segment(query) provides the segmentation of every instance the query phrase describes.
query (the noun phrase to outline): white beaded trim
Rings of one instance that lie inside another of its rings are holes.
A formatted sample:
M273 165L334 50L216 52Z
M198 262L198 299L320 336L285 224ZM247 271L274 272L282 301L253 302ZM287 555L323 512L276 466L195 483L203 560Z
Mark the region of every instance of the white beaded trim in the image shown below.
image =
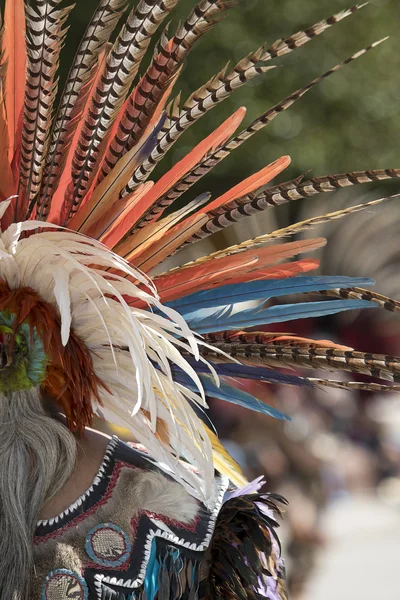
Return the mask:
M143 585L150 556L152 544L154 537L158 537L169 541L179 546L184 547L190 550L202 552L206 550L210 543L213 532L215 527L215 523L222 505L224 496L229 484L229 479L224 476L220 476L219 481L220 485L211 512L207 528L207 532L202 543L198 545L197 544L188 542L178 537L163 524L163 529L158 528L149 532L146 539L144 551L144 558L140 570L138 578L134 580L131 579L127 580L106 576L103 574L97 574L94 576L96 592L99 600L102 598L102 584L106 583L126 588L135 589ZM158 524L156 520L151 519L156 526Z
M109 441L103 459L92 485L72 504L61 513L50 519L38 521L37 526L51 526L58 522L78 508L94 491L104 477L105 473L105 468L109 462L112 455L119 440L119 438L114 435Z

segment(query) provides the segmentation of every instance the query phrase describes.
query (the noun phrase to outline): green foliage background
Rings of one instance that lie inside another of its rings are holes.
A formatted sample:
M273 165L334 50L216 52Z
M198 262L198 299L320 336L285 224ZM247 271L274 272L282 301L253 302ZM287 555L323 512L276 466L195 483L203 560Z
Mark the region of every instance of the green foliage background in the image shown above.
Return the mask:
M267 73L244 87L189 129L171 152L163 168L180 158L202 137L218 125L239 106L246 105L248 109L246 124L284 97L371 42L389 35L390 39L367 55L323 82L215 169L201 186L215 194L283 154L290 154L293 161L287 176L311 170L316 175L352 170L400 166L398 143L400 128L400 78L398 74L400 63L400 3L396 0L373 0L368 5L291 55L275 61L280 67ZM175 92L182 90L182 100L231 60L235 62L264 43L270 44L278 38L289 35L349 6L344 0L240 0L237 6L228 12L226 18L202 39L190 56ZM79 0L70 20L71 26L64 54L72 54L90 16L96 5L96 0ZM174 30L178 20L186 15L194 4L194 0L181 0L173 15L170 31ZM393 191L399 187L392 184Z

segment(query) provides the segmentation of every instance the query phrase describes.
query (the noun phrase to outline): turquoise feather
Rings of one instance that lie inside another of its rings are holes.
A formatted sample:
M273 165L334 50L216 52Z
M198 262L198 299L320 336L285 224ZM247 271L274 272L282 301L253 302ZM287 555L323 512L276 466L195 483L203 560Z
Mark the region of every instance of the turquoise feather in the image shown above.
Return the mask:
M15 344L20 350L19 354L2 375L0 389L4 392L13 390L13 382L20 390L22 381L24 389L40 386L43 382L45 378L48 359L36 329L31 327L26 321L18 327L16 334ZM13 327L15 316L7 310L0 311L0 327L4 327L11 330Z
M208 375L199 375L203 388L207 396L217 398L236 405L282 420L292 420L287 415L260 400L252 395L229 384L221 377L219 381L220 385L216 384L213 377ZM198 391L195 385L191 380L183 371L176 371L174 374L174 380L194 391Z

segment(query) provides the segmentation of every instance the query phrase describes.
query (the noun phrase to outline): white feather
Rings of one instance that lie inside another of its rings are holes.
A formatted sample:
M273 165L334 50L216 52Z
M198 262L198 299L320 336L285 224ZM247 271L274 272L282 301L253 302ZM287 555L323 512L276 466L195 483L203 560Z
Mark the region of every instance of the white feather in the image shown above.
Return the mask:
M11 202L13 198L15 198L18 196L11 196L11 197L4 201L0 202L0 219L3 217Z
M57 307L61 316L61 331L63 345L67 343L71 328L89 349L95 371L106 387L100 389L101 406L93 402L98 415L129 429L138 441L146 446L154 459L166 465L191 494L206 502L211 493L214 473L211 444L200 419L194 410L193 405L206 406L205 396L197 373L181 354L182 349L199 359L199 342L182 317L175 311L161 304L152 281L102 244L83 235L45 222L28 221L11 225L6 231L0 233L0 274L12 289L25 285L35 290L44 300ZM173 382L170 363L180 367L195 382L198 392L194 392ZM157 419L162 419L168 428L169 442L161 442L155 432ZM133 307L126 302L127 297L139 299L147 304L149 311ZM184 456L199 472L188 469L178 459ZM32 232L28 237L20 237L25 232Z
M71 311L71 307L69 289L69 273L65 268L56 266L53 270L54 286L54 294L56 302L58 306L61 317L61 333L62 343L64 346L67 344L70 332L72 318Z

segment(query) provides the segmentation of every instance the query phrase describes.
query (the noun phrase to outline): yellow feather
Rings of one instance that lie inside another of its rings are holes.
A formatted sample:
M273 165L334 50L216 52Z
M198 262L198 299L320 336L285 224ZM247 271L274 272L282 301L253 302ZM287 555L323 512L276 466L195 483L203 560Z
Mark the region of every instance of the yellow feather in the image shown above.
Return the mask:
M231 457L215 433L210 428L203 424L206 432L210 440L212 445L214 465L217 471L228 477L231 482L238 487L244 486L248 481L243 474L242 470L238 463Z

